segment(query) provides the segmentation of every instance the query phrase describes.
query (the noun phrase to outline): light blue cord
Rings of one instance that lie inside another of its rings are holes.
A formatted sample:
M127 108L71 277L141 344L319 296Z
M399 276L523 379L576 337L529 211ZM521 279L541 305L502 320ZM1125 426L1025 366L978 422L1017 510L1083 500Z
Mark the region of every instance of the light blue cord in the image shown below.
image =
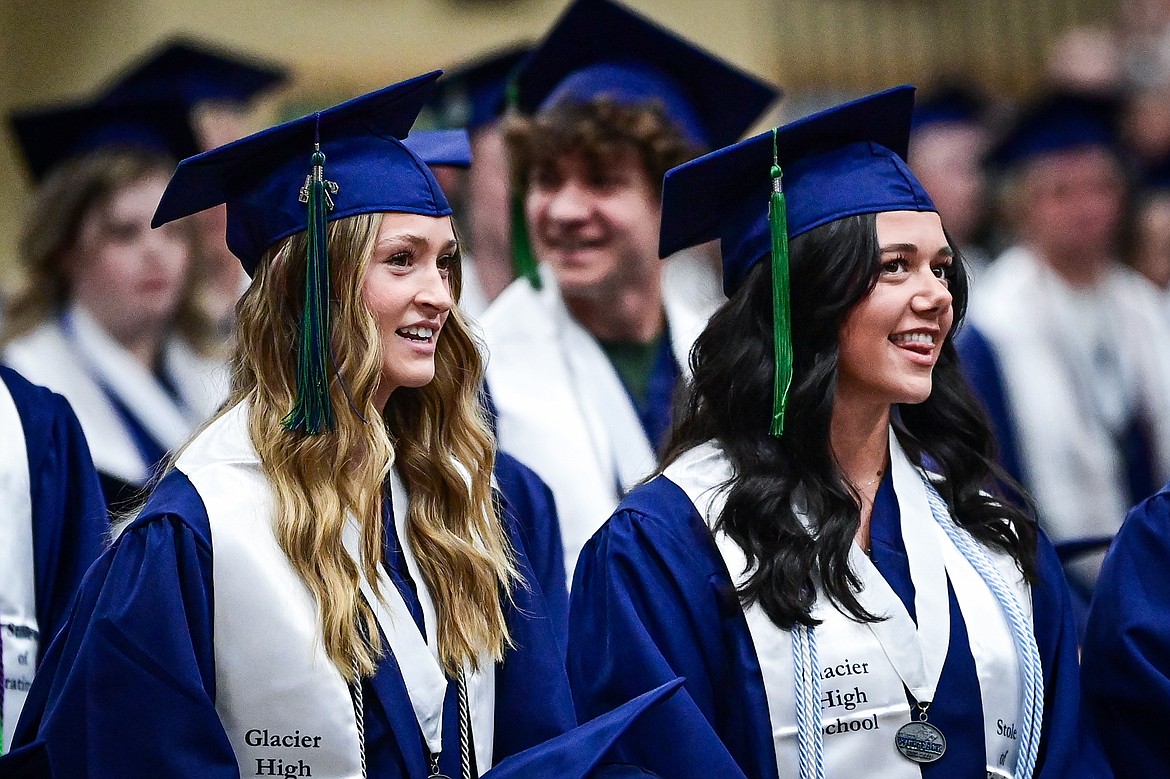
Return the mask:
M1023 714L1015 779L1032 779L1037 759L1043 711L1043 671L1032 626L1014 592L993 563L984 548L965 530L952 521L949 509L925 473L920 470L934 518L994 594L1008 622L1017 646L1023 687ZM798 624L792 631L799 765L799 779L824 779L825 775L820 705L820 680L814 629Z
M819 666L816 649L815 630L807 626L797 625L793 631L794 672L796 687L796 706L799 779L824 779L825 775L820 705L821 698Z
M1032 779L1037 759L1043 715L1044 693L1043 669L1031 621L1025 614L1016 594L993 563L986 551L969 533L951 520L949 509L928 478L922 473L932 511L936 520L993 592L1009 624L1018 649L1023 687L1023 718L1015 774L1015 779Z

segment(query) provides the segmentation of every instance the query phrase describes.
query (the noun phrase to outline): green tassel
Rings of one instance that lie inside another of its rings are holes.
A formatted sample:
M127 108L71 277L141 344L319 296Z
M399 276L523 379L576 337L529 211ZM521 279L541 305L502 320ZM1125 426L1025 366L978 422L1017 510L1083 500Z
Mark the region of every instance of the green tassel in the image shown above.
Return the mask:
M793 376L793 352L791 328L789 261L788 232L785 197L782 188L782 171L778 163L777 136L773 129L773 164L771 168L772 188L769 215L772 249L773 304L775 355L774 403L770 434L780 438L784 430L787 399Z
M515 191L511 199L511 243L513 268L517 278L526 278L535 291L542 289L542 282L537 267L537 263L532 248L524 211L524 199L521 193ZM514 112L519 111L519 75L522 65L517 65L509 75L505 89L505 96L507 109Z
M511 237L513 265L517 278L526 278L534 289L539 291L542 287L542 282L538 271L537 264L531 245L524 209L523 194L515 193L512 198L512 224Z
M331 328L329 261L326 215L333 205L330 193L337 192L337 185L324 179L325 156L317 147L312 156L312 171L301 191L301 201L307 203L307 249L303 308L297 344L296 400L293 408L282 422L286 429L313 435L320 434L335 427L330 392L331 373L329 363Z

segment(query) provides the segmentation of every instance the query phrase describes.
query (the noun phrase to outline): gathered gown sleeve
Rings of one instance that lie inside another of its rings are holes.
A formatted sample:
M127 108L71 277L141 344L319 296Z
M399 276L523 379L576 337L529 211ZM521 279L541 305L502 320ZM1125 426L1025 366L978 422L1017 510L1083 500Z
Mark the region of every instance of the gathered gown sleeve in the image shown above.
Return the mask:
M662 776L776 777L776 766L769 725L758 722L766 707L759 668L733 586L707 528L682 490L662 476L633 492L582 551L571 589L568 670L579 719L587 720L677 677L684 679L671 728L637 741L627 751L630 762L645 766Z
M187 478L175 470L161 482L150 504L155 507L133 522L85 576L67 622L49 648L31 690L14 738L14 752L43 750L52 766L54 776L75 779L154 779L161 776L235 779L239 776L232 748L216 714L212 625L212 562L209 525L202 503Z

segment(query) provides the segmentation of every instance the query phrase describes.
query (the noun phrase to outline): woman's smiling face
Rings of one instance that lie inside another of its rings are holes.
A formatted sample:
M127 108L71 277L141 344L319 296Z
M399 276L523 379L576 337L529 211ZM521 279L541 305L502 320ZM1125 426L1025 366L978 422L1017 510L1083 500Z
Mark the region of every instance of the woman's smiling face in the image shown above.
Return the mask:
M363 283L363 298L378 326L382 351L382 375L375 394L378 407L383 408L393 390L402 387L422 387L434 379L436 346L443 326L454 303L451 282L452 264L457 261L457 244L450 217L436 217L403 213L387 213L383 216Z
M948 286L955 255L945 236L939 216L933 212L898 211L879 213L875 219L881 269L875 287L848 312L840 330L837 402L887 406L898 403L921 403L929 397L932 386L932 371L953 322L952 296Z

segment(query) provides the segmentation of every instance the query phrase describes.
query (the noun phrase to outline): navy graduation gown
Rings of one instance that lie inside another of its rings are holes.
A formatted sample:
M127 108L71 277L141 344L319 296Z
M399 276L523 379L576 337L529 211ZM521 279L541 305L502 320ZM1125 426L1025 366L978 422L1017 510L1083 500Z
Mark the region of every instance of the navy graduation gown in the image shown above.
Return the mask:
M708 529L685 492L661 475L630 494L604 528L587 544L578 564L571 595L568 669L579 716L585 719L666 679L681 676L693 707L690 730L712 732L748 778L779 779L763 681L748 628L730 577ZM1064 579L1051 544L1042 539L1039 554L1040 581L1034 589L1034 622L1045 675L1045 726L1036 776L1045 779L1106 776L1099 754L1085 738L1078 705L1079 689L1076 640ZM962 616L952 622L951 644L931 717L947 733L948 753L942 761L923 767L924 778L984 776L982 724L978 685ZM892 493L875 512L873 520L882 573L903 598L912 593ZM952 614L958 611L952 594Z
M504 513L510 518L510 524L519 534L534 576L544 595L548 615L558 641L564 646L566 639L568 612L568 592L563 548L554 497L550 489L537 474L514 457L503 452L497 452L494 472L503 502Z
M1170 775L1170 741L1165 730L1170 707L1170 529L1170 484L1131 510L1105 559L1094 595L1083 650L1082 681L1088 708L1095 718L1105 752L1118 779Z
M985 336L975 327L968 325L957 335L955 343L959 352L962 370L970 387L981 402L990 423L997 443L999 463L1011 478L1023 485L1024 480L1016 438L1016 431L1006 394L1004 379L992 346Z
M107 516L102 492L88 446L75 415L68 403L61 395L29 382L13 370L0 365L0 377L11 395L21 421L26 446L30 477L34 558L36 613L40 637L40 653L43 658L50 641L64 623L70 604L86 570L101 553L107 528Z
M117 779L158 776L239 777L234 753L215 709L212 567L213 555L207 514L197 493L183 473L174 470L161 481L143 513L93 567L83 582L68 625L49 649L18 726L13 748L28 747L15 761L45 749L57 777ZM543 615L543 599L538 586L519 586L505 612L514 645L497 668L494 760L499 761L570 730L575 722L558 645ZM421 735L394 657L384 657L375 676L364 683L368 776L387 779L426 776L427 764ZM444 726L444 759L457 755L458 726ZM522 546L515 538L520 573L532 581Z

